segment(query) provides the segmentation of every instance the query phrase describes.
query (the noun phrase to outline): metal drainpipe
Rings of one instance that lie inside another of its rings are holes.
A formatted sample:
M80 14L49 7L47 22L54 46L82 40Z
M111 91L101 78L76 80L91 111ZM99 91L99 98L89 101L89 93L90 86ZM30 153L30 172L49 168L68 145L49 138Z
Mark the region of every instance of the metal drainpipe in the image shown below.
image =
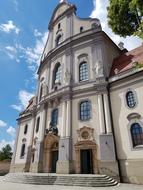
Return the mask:
M115 133L113 125L113 118L111 106L111 100L109 91L110 89L108 84L107 88L107 92L109 103L109 108L111 115L110 114L111 118L111 125L113 136L114 143L115 147L115 156L118 164L119 174L120 182L122 182L121 175L121 171L120 164L117 153L117 148L115 136Z

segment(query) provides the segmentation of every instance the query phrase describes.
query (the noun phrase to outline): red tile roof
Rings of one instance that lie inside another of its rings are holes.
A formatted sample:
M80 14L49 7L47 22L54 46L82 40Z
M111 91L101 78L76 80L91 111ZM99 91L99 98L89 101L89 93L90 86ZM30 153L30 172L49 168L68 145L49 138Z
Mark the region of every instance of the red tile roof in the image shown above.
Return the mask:
M114 76L115 75L121 73L130 69L134 67L133 62L138 62L139 64L143 64L143 45L139 47L128 52L124 53L123 53L119 56L113 60L113 64L111 69L110 76ZM117 70L117 73L116 72Z

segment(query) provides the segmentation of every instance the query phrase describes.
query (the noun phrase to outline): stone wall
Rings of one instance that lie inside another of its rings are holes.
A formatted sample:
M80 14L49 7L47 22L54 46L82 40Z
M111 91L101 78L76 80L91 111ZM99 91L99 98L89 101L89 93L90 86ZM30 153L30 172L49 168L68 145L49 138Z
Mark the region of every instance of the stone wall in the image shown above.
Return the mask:
M0 175L4 175L8 173L10 168L10 161L0 161Z

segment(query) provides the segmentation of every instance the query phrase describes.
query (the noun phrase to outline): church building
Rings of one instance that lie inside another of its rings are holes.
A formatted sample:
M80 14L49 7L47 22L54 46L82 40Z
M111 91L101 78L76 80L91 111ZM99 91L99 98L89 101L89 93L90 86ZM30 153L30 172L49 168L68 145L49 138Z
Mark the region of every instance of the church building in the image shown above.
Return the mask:
M69 174L105 174L120 179L125 182L137 183L139 184L143 183L143 66L143 45L131 51L127 51L120 42L119 48L102 29L99 19L85 18L79 18L76 14L76 6L65 1L57 5L53 13L48 27L49 33L41 59L40 65L38 71L38 87L37 94L30 100L27 108L19 115L17 133L14 152L11 164L10 172L29 172L46 173Z

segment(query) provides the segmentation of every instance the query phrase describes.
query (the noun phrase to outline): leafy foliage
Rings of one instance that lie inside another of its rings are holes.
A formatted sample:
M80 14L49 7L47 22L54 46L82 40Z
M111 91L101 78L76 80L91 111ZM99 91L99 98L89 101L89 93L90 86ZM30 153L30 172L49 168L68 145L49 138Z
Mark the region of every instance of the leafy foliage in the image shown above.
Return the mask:
M109 0L110 2L108 9L107 7L108 13L108 23L111 28L112 28L113 32L123 37L134 35L138 36L143 39L143 0Z
M0 161L7 160L11 159L12 157L12 150L10 145L8 143L6 146L2 148L2 151L0 151Z

